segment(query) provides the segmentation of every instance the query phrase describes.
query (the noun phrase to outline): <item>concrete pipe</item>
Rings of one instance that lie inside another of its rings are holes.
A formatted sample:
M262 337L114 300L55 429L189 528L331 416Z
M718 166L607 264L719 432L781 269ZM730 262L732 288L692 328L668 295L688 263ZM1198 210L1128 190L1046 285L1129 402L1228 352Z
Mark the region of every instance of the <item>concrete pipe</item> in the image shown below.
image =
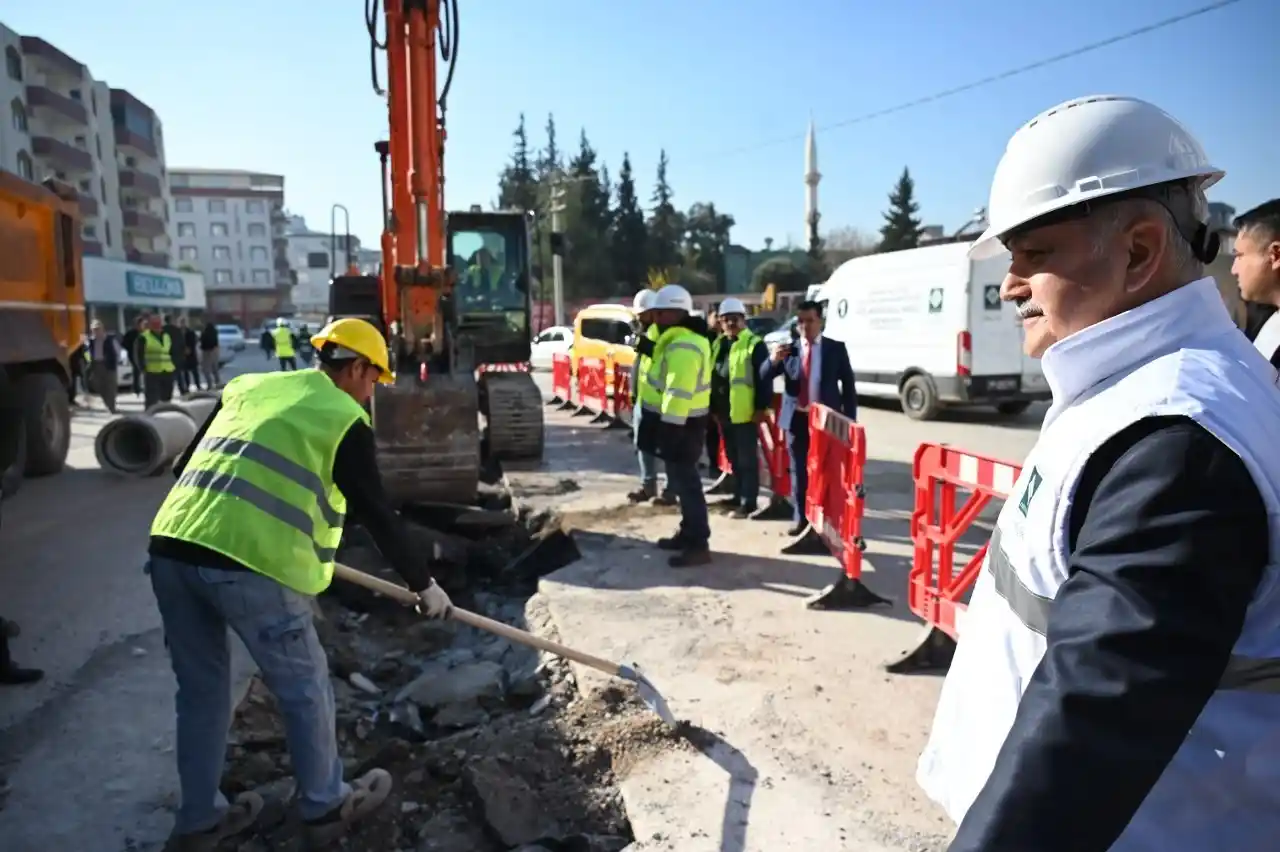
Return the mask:
M206 398L204 399L190 399L181 401L157 403L146 410L145 415L151 415L162 412L175 412L180 413L188 417L195 423L197 430L208 420L217 404L218 400L214 398Z
M145 477L161 473L194 439L198 428L192 417L183 411L165 410L150 414L124 416L112 421L102 428L95 441L95 454L102 469L132 476Z

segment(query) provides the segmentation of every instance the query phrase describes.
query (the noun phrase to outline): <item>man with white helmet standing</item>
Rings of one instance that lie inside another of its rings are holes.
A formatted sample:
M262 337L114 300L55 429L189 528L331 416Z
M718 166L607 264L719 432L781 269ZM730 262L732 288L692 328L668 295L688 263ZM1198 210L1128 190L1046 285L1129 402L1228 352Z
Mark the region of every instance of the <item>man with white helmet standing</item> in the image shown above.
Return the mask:
M923 789L960 825L950 852L1162 852L1275 849L1280 830L1275 764L1280 721L1280 404L1275 371L1238 331L1205 269L1219 247L1207 227L1204 190L1222 177L1195 138L1165 112L1135 98L1102 96L1067 102L1035 118L1013 136L995 174L989 206L990 226L971 250L980 259L1007 247L1013 256L1001 297L1017 304L1028 354L1040 358L1054 396L1040 435L998 520L917 774Z
M706 321L692 315L692 298L686 289L678 285L668 285L659 290L652 305L658 335L647 355L650 359L637 442L638 450L652 452L665 461L668 483L678 498L682 519L677 533L658 542L661 549L677 551L668 562L674 567L692 567L710 562L709 540L710 533L706 502L697 465L703 451L710 410L710 346L706 338Z
M740 299L730 297L724 300L719 307L721 333L712 344L711 408L713 417L720 429L730 467L724 474L731 479L732 487L720 505L733 511L735 517L745 519L757 512L759 485L759 442L757 424L764 422L772 401L772 380L763 372L769 356L767 345L746 326L746 307Z
M630 382L633 425L633 431L636 441L641 484L639 488L628 493L629 502L638 503L659 499L669 504L675 504L675 498L667 491L659 498L658 474L658 460L654 453L639 449L638 441L644 408L641 400L648 400L652 411L655 401L660 405L660 394L655 395L654 390L648 383L649 355L660 332L654 321L652 306L657 294L654 290L646 288L637 293L633 302L633 309L644 335L635 341L636 356L633 362Z

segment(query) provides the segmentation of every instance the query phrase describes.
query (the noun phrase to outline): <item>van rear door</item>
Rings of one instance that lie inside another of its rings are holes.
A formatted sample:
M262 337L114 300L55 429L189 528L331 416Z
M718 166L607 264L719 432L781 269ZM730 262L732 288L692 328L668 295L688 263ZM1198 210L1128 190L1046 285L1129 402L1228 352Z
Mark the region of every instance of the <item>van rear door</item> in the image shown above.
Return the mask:
M969 317L968 325L970 352L970 395L975 398L1018 396L1022 390L1024 359L1022 352L1023 330L1013 303L1000 300L1000 287L1010 263L1009 254L1003 253L994 258L972 262L969 286Z

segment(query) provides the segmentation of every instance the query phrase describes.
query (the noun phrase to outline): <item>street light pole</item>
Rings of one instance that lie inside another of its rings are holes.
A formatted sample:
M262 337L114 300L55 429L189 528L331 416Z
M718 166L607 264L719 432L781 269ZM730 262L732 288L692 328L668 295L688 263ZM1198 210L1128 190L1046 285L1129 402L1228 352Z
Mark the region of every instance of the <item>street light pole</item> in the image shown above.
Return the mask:
M554 322L557 327L565 325L563 274L563 256L562 214L565 210L565 188L557 181L551 188L552 239L553 293L553 304Z
M334 203L331 208L331 216L330 267L330 281L335 277L336 267L335 259L336 237L336 212L340 210L344 213L345 227L345 247L344 247L346 263L344 270L349 269L352 261L349 211L345 206L339 203Z

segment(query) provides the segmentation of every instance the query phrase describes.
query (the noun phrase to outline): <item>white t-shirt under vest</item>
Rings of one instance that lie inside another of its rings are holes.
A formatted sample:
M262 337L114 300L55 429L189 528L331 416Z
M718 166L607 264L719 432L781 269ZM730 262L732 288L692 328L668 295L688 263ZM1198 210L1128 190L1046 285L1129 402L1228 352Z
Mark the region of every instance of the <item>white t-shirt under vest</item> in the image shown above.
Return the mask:
M1183 744L1111 852L1185 852L1280 850L1280 684L1231 689L1232 670L1266 660L1280 670L1280 399L1275 370L1236 328L1209 277L1057 342L1045 354L1042 365L1054 396L1039 438L1001 511L939 702L930 739L918 764L917 782L959 824L992 771L1027 684L1046 651L1045 630L1056 593L1069 574L1068 524L1076 487L1086 460L1108 439L1143 417L1176 415L1189 416L1243 458L1268 509L1271 529L1271 561L1249 610L1232 665Z

